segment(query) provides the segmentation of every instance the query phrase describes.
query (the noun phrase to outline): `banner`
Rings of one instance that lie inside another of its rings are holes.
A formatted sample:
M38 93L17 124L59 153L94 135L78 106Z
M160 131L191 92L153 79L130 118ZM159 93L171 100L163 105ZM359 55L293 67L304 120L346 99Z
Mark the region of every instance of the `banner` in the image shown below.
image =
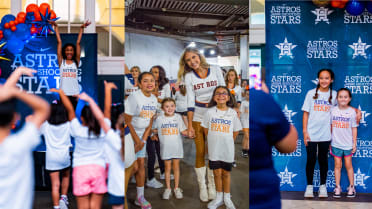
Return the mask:
M48 35L47 37L41 36L31 39L25 46L22 52L13 56L11 53L7 53L2 56L10 59L12 61L0 60L0 79L2 84L17 67L22 66L28 67L37 70L33 77L25 76L21 77L17 85L20 88L28 92L42 97L50 102L59 98L58 94L49 92L49 88L59 88L60 80L60 75L57 56L57 41L55 35ZM78 77L80 89L85 92L97 101L97 34L84 34L81 40L81 60L78 67ZM75 45L78 34L61 34L62 44L71 43ZM24 116L30 114L31 110L21 103L18 107L18 111ZM37 150L46 150L42 144Z
M301 110L307 92L317 86L317 72L323 68L332 69L335 73L335 79L333 83L334 90L344 87L349 88L352 93L352 101L350 105L361 110L362 116L358 129L357 150L352 159L354 171L354 182L357 192L372 193L372 112L372 14L365 10L360 16L352 16L344 9L338 9L330 7L317 7L310 1L266 1L266 79L270 92L280 105L289 122L295 126L299 134L298 145L296 151L290 154L281 154L274 147L272 154L280 182L281 190L286 191L305 191L306 185L306 148L303 141L302 126L302 118L303 114ZM332 192L335 186L333 157L329 154L328 163L329 167L327 183L328 192ZM341 175L341 185L344 192L349 184L344 164ZM319 170L317 164L314 175L314 188L319 187L320 179Z

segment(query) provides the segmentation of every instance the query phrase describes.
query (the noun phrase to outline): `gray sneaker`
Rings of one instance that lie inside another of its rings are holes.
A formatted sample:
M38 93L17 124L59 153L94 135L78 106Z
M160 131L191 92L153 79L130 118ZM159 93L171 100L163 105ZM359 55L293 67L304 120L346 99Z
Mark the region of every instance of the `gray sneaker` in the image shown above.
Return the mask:
M163 194L162 198L166 200L170 200L169 199L171 195L171 189L165 189L164 193Z
M66 202L62 199L59 200L60 209L68 209Z
M153 188L162 188L163 186L163 184L158 181L154 178L152 179L147 181L146 186Z
M182 191L183 193L182 189L178 188L176 189L174 189L175 197L178 199L182 199L183 198L183 194Z
M321 184L319 188L319 192L318 196L321 198L327 198L328 197L326 185L324 183L322 186Z
M306 198L313 198L314 197L313 190L313 185L307 185L306 190L304 196Z

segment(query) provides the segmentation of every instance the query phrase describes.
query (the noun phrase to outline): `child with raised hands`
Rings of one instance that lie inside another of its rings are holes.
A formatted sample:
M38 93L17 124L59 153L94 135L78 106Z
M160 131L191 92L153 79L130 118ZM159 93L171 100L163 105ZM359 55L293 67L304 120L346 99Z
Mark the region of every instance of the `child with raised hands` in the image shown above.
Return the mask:
M19 90L15 86L21 75L27 75L32 76L33 70L24 67L20 67L13 72L4 85L0 85L0 189L1 193L0 198L0 208L9 209L7 208L18 209L31 209L33 204L34 185L33 150L38 146L41 141L39 135L38 130L43 122L49 117L50 109L48 103L39 97ZM30 107L33 111L32 116L25 124L21 130L16 133L11 133L12 126L15 124L19 116L16 110L16 105L17 101L21 101Z

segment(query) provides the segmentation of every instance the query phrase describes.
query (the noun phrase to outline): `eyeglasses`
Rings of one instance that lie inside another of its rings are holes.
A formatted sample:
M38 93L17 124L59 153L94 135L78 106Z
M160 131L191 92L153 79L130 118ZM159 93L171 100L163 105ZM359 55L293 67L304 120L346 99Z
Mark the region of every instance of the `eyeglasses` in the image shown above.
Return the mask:
M228 96L228 93L215 93L215 96Z

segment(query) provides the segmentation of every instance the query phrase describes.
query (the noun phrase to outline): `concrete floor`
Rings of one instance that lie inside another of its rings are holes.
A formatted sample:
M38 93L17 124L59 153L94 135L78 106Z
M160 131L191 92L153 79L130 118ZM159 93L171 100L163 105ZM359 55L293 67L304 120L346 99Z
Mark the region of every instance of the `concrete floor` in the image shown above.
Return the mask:
M193 168L195 156L195 146L193 141L189 139L184 139L184 149L185 157L181 163L181 171L180 188L182 188L184 197L182 200L176 200L173 194L170 200L166 200L160 199L165 188L157 189L149 188L145 187L145 197L152 205L152 209L190 209L207 208L207 203L202 203L199 199L198 184L197 186L196 176ZM236 141L235 147L237 168L233 168L231 175L231 190L232 200L237 208L247 209L249 206L248 195L249 189L248 184L249 180L248 175L249 170L248 167L249 158L242 158L240 154L241 148L241 141L243 136L239 135ZM49 191L35 191L34 209L43 209L52 208L51 196ZM135 184L129 184L127 198L128 198L129 208L134 209L140 207L134 205L134 201L136 194ZM70 201L70 205L69 209L76 209L76 201L71 193L69 195ZM107 196L106 194L103 202L102 209L111 208L107 203ZM218 208L221 209L226 207L224 205ZM156 177L159 181L159 176L157 173ZM160 181L165 185L164 180Z

